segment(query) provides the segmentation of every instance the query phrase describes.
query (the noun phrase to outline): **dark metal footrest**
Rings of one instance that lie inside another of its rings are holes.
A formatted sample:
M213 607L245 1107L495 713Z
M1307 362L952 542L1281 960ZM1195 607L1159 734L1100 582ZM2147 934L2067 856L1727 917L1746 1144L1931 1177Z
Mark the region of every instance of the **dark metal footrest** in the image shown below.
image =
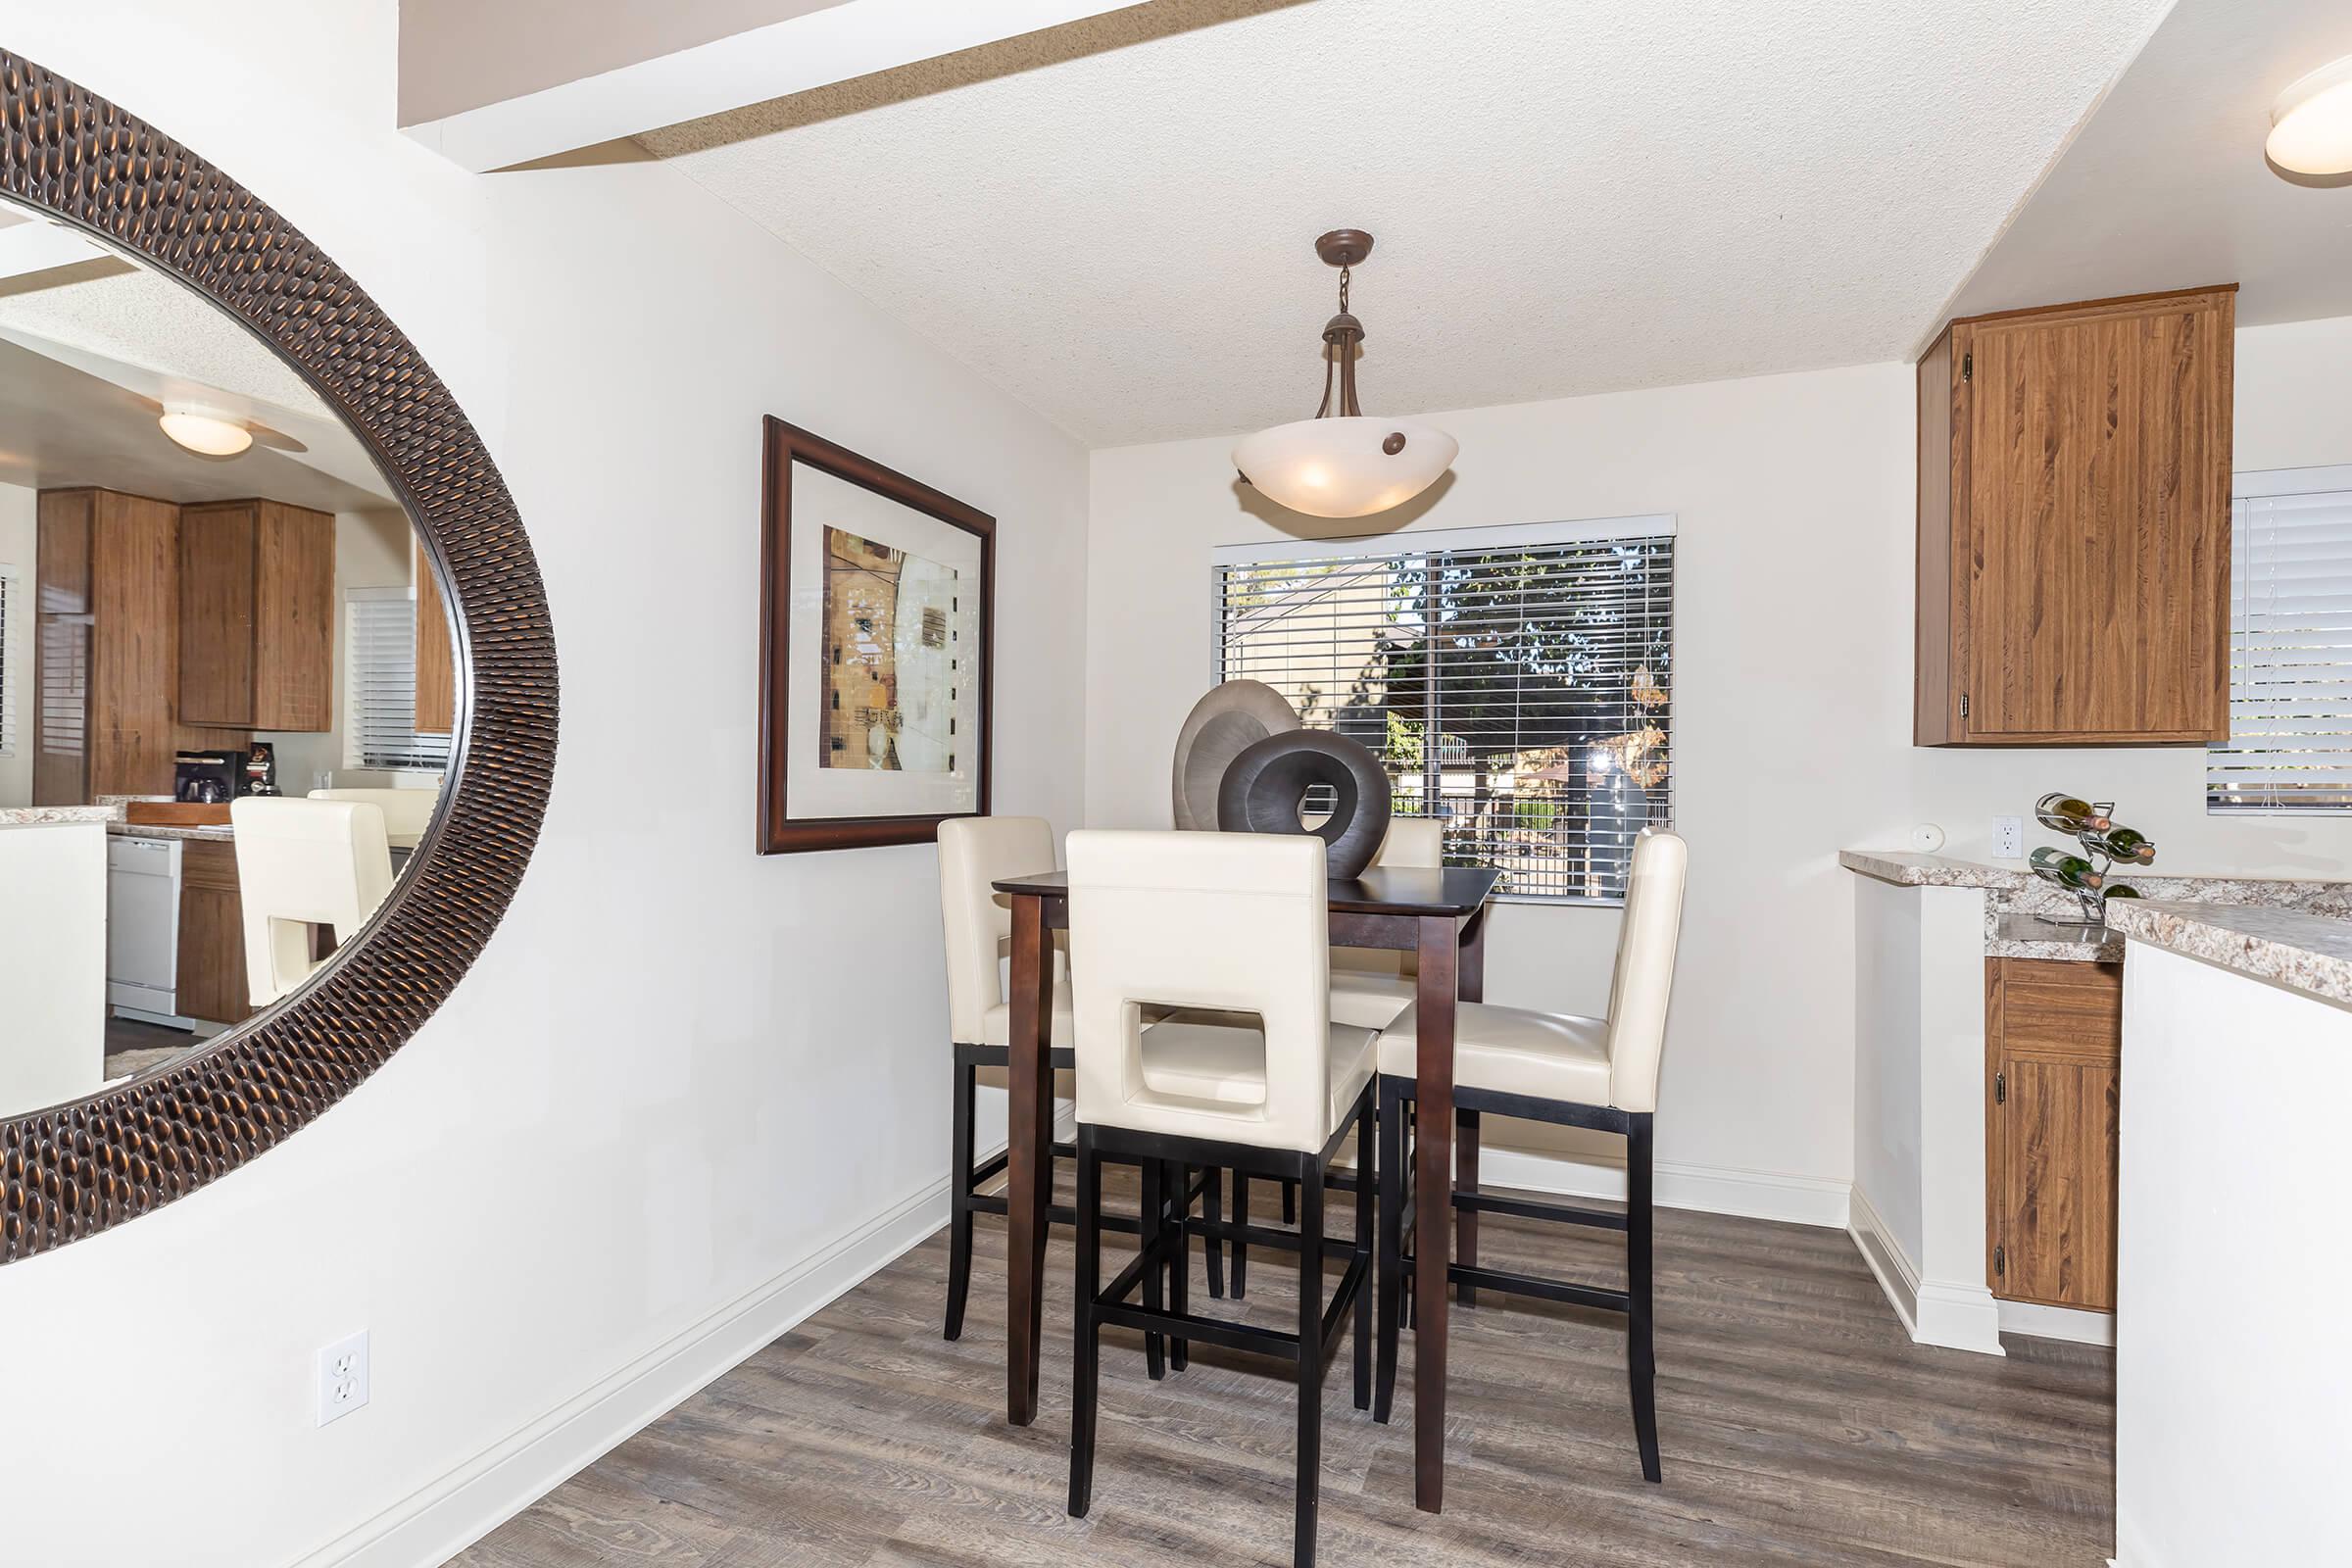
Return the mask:
M1446 1276L1451 1284L1531 1297L1619 1313L1630 1312L1630 1297L1626 1291L1585 1286L1520 1273L1476 1266L1449 1263ZM1409 1279L1416 1258L1409 1253L1402 1258Z
M1237 1350L1266 1354L1296 1362L1298 1356L1298 1336L1240 1323L1167 1311L1159 1311L1100 1298L1096 1309L1099 1321L1186 1342L1214 1345Z
M1452 1195L1452 1206L1457 1210L1497 1213L1522 1218L1582 1225L1623 1231L1627 1228L1627 1217L1622 1213L1534 1200L1494 1197L1477 1193L1457 1192Z

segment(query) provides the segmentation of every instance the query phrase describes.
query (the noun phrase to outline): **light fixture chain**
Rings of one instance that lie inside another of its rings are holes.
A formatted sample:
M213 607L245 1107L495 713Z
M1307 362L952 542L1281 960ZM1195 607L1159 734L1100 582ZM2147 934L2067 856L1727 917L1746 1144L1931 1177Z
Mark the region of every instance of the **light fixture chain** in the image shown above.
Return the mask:
M1343 264L1340 273L1339 294L1339 309L1342 314L1348 313L1349 287L1351 275L1351 268Z

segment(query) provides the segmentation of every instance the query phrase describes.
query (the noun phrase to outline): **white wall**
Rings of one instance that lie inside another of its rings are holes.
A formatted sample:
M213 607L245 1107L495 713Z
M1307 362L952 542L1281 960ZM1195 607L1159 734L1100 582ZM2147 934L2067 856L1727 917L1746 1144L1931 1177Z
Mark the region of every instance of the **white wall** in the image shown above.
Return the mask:
M2132 1081L2121 1101L2116 1407L2117 1563L2123 1568L2194 1568L2198 1565L2317 1563L2343 1559L2343 1485L2352 1444L2352 1348L2342 1331L2343 1302L2352 1295L2352 1257L2334 1236L2343 1187L2341 1109L2352 1097L2352 1011L2169 952L2134 943L2125 966L2124 1023Z
M192 1198L116 1231L0 1270L7 1390L0 1452L10 1508L0 1559L42 1564L281 1565L447 1494L457 1504L368 1561L438 1563L465 1520L485 1526L764 1337L778 1320L944 1215L949 1071L933 853L929 846L764 858L753 855L760 416L779 414L956 494L999 517L998 805L1071 824L1081 811L1085 457L1072 443L712 199L652 163L469 177L394 131L392 0L251 0L221 14L145 2L0 8L0 42L117 99L242 178L352 272L449 382L514 489L543 564L564 666L562 750L545 836L504 926L451 1001L384 1071L286 1146ZM372 1404L322 1431L311 1423L314 1350L364 1325L372 1333ZM519 1469L489 1464L552 1432Z
M1781 1197L1787 1210L1841 1225L1852 1152L1853 894L1834 851L1872 834L1875 806L1901 793L1907 757L1911 433L1908 368L1881 367L1433 415L1462 445L1451 483L1408 524L1446 527L1671 513L1678 515L1675 684L1676 817L1692 850L1682 965L1664 1068L1658 1138L1662 1198L1727 1201L1721 1183ZM1094 825L1163 825L1168 819L1168 748L1184 715L1210 680L1209 551L1219 543L1279 539L1283 529L1244 505L1224 439L1095 453L1089 545L1088 815ZM1617 913L1589 907L1508 905L1494 912L1486 994L1491 1001L1589 1012L1604 1008ZM1553 1142L1530 1129L1494 1130L1494 1142Z
M1852 1175L1854 898L1833 857L1841 846L1902 846L1914 822L1938 821L1954 854L1988 855L1992 813L2023 814L2049 788L2119 801L2121 815L2156 837L2165 870L2340 875L2352 861L2352 820L2207 818L2200 749L1942 751L1910 746L1914 537L1913 370L1883 366L1432 415L1462 443L1452 481L1431 500L1378 520L1385 528L1464 526L1662 513L1677 514L1676 815L1693 850L1689 908L1658 1133L1662 1198L1736 1203L1739 1189L1769 1209L1753 1178L1793 1178L1784 1212L1821 1208L1813 1183L1841 1187ZM1227 438L1096 452L1089 523L1088 816L1098 826L1166 822L1168 747L1184 714L1210 680L1209 550L1218 544L1359 530L1277 512L1236 486ZM2352 318L2241 331L2236 374L2238 466L2252 468L2352 463L2352 403L2339 390L2352 355ZM1495 914L1486 994L1494 1002L1590 1011L1604 1006L1614 913L1514 905ZM1530 1148L1580 1145L1525 1128L1500 1135Z
M0 483L0 567L15 573L13 608L19 612L11 630L0 680L15 701L16 734L14 750L0 757L0 808L30 805L32 772L34 662L36 600L37 493L29 487Z

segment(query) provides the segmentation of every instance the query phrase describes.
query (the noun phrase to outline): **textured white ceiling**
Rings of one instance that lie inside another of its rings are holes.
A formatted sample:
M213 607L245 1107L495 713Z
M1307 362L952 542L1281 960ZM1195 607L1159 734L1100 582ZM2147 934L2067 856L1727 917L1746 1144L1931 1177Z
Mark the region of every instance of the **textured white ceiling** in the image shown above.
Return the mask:
M2180 0L1958 297L1956 315L2238 280L2237 319L2247 325L2352 314L2352 185L2280 176L2263 157L2272 109L2282 88L2311 71L2352 52L2352 5L2345 0Z
M1310 250L1314 234L1341 224L1373 229L1379 244L1353 294L1369 334L1361 367L1366 412L1416 412L1903 358L2170 0L1158 0L1155 4L648 135L646 146L1095 447L1237 430L1310 415L1319 393L1319 334L1337 280Z

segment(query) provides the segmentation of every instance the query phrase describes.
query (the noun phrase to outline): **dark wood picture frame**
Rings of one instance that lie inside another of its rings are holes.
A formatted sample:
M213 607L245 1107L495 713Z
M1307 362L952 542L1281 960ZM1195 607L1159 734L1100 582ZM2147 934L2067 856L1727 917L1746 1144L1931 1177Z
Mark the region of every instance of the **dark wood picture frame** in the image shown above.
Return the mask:
M763 427L760 760L757 849L761 855L933 842L939 822L953 815L989 815L993 765L995 518L960 501L780 418L767 416ZM788 726L794 672L790 658L792 467L800 463L978 537L980 564L977 786L974 810L963 812L792 819L787 810Z
M462 409L404 334L355 282L298 230L233 179L112 102L0 49L0 194L87 233L195 291L270 347L364 443L407 512L446 600L456 647L460 722L439 812L374 919L287 999L163 1068L67 1103L0 1120L0 1264L49 1250L153 1210L237 1168L305 1127L380 1067L437 1008L482 951L508 906L535 846L554 770L558 718L557 651L541 573L508 489Z

